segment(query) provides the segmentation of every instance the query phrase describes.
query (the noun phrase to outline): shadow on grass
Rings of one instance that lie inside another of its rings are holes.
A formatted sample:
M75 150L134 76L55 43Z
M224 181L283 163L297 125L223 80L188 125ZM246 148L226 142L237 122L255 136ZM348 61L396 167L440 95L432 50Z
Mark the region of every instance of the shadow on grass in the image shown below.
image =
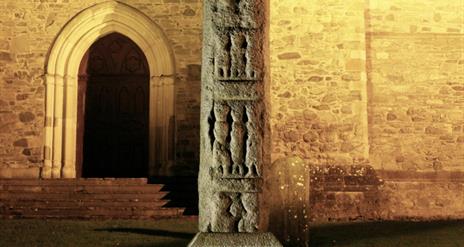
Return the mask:
M191 240L176 240L178 241L173 241L162 243L154 243L138 244L134 244L125 245L123 244L119 246L123 247L155 247L153 246L160 247L183 247L187 246L190 241Z
M195 234L193 233L189 233L177 232L162 230L153 229L139 228L105 228L101 229L95 229L95 231L113 232L124 233L130 233L162 237L169 237L183 239L191 239L193 238Z
M379 222L369 222L330 224L318 225L311 227L310 236L310 246L325 247L343 245L351 245L356 246L356 242L379 238L395 238L400 239L404 237L415 237L420 238L428 234L425 232L434 232L447 229L448 228L455 232L455 235L461 238L464 230L464 221L436 221L422 222L400 221L383 221Z

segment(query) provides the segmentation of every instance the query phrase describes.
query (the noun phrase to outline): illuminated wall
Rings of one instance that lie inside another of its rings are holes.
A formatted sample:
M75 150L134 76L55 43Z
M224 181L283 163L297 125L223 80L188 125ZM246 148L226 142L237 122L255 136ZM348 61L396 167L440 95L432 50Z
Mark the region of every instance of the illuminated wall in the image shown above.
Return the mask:
M368 24L367 43L369 66L368 72L369 112L369 132L370 158L372 165L379 169L413 171L464 171L464 37L463 33L464 17L464 2L459 0L451 1L378 1L370 1L367 17Z
M271 35L270 39L272 84L271 83L273 159L292 154L299 155L314 164L355 164L366 157L376 169L429 171L440 170L464 170L464 108L463 93L464 62L463 51L464 45L462 31L464 5L462 1L360 1L289 1L273 0L271 11Z
M270 56L271 60L271 106L272 160L287 156L298 155L311 165L311 220L325 220L431 218L464 218L464 2L459 0L450 1L384 0L325 1L307 0L271 0Z
M359 160L368 157L367 107L364 5L364 0L344 1L282 1L274 0L271 7L270 49L271 53L271 87L272 117L271 121L273 150L272 159L293 154L297 155L315 164L329 164L334 163L352 164L354 159Z

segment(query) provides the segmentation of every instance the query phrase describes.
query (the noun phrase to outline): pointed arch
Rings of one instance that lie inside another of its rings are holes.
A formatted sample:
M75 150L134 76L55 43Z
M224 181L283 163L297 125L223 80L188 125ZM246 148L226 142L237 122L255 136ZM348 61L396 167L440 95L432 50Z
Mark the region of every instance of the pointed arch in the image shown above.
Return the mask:
M113 32L117 32L129 38L137 44L144 53L147 59L150 73L150 125L149 129L150 163L150 175L153 175L156 166L163 164L171 163L168 153L173 147L168 147L171 137L168 132L170 119L174 117L174 95L175 59L167 38L160 27L144 14L131 6L115 1L109 1L94 5L84 10L71 19L60 32L51 48L46 65L46 104L44 165L41 172L41 178L73 178L77 176L75 167L76 159L77 91L79 66L84 55L89 48L96 40Z

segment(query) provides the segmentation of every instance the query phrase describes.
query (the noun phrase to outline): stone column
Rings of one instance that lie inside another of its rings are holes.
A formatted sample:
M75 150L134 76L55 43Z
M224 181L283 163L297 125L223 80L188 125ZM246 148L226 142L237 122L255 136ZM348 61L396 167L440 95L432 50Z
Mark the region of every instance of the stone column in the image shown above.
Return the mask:
M265 59L267 55L267 0L204 0L202 79L201 136L199 183L199 232L189 246L281 246L272 234L263 232L260 228L260 201L262 189L262 177L264 132L266 126L265 97L265 86L267 74Z

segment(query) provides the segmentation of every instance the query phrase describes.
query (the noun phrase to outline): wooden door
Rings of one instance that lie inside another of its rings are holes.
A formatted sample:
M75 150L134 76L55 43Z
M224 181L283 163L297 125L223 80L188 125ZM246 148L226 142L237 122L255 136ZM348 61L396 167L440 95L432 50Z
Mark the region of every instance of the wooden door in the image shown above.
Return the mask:
M80 128L84 130L81 156L82 164L82 177L148 177L148 139L149 117L149 75L146 59L139 47L125 36L115 33L102 38L92 45L88 53L88 60L86 82L79 87L79 98L84 104L78 104L84 110L80 120L85 122Z

